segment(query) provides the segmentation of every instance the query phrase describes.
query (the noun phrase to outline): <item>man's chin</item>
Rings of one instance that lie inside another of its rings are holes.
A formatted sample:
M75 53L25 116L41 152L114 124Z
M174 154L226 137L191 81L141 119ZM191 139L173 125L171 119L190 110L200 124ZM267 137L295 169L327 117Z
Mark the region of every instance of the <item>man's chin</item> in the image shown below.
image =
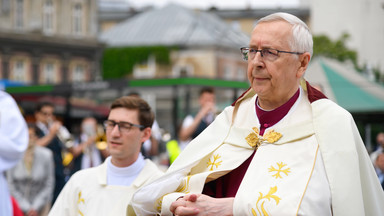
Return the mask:
M121 152L121 145L108 145L108 150L111 155L113 154L111 153L117 153Z

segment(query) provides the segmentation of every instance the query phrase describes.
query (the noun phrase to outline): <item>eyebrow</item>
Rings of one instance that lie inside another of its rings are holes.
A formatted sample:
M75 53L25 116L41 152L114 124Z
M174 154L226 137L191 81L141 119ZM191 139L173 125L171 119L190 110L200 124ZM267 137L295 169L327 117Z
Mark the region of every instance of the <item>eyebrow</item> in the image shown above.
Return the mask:
M112 121L112 122L120 124L121 123L125 124L129 124L140 125L138 122L137 124L135 123L124 121L116 121L111 119L107 119L108 121Z

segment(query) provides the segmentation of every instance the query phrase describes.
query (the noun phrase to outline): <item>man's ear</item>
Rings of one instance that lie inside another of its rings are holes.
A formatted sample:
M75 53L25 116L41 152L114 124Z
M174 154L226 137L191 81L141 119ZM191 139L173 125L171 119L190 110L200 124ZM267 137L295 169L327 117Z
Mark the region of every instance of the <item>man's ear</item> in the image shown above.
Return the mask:
M150 139L151 135L151 129L152 128L148 127L144 129L143 130L143 135L141 141L143 144L146 140Z
M299 78L303 77L304 74L309 64L311 57L309 52L306 52L304 53L299 56L299 67L297 73L297 77Z

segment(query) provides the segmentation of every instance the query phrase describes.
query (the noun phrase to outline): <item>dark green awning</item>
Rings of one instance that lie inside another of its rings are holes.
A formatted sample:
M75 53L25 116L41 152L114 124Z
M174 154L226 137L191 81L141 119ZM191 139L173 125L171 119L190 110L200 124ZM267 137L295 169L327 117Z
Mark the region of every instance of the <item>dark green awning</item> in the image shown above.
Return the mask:
M323 89L323 91L327 97L340 105L340 106L353 113L374 112L384 112L384 86L369 80L366 76L358 72L348 65L334 60L323 58L318 58L313 60L307 70L305 77L309 82L315 85L320 85Z

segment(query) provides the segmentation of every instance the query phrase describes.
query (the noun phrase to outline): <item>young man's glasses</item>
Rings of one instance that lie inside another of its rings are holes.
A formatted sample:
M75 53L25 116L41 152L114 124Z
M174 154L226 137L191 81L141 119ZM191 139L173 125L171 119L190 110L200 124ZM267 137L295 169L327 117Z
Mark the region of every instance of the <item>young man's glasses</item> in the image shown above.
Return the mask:
M284 53L295 54L299 55L304 53L302 52L293 52L277 50L278 49L267 48L260 50L259 50L252 48L247 47L243 47L241 48L240 48L242 55L243 59L246 60L250 60L254 59L258 51L259 52L260 52L262 58L269 61L273 61L277 59L279 57L279 53Z
M129 122L116 122L112 120L107 120L105 121L104 122L104 126L107 132L108 131L112 131L115 127L117 125L120 132L125 132L125 133L130 131L132 127L136 127L142 130L146 127L145 126L131 123Z

